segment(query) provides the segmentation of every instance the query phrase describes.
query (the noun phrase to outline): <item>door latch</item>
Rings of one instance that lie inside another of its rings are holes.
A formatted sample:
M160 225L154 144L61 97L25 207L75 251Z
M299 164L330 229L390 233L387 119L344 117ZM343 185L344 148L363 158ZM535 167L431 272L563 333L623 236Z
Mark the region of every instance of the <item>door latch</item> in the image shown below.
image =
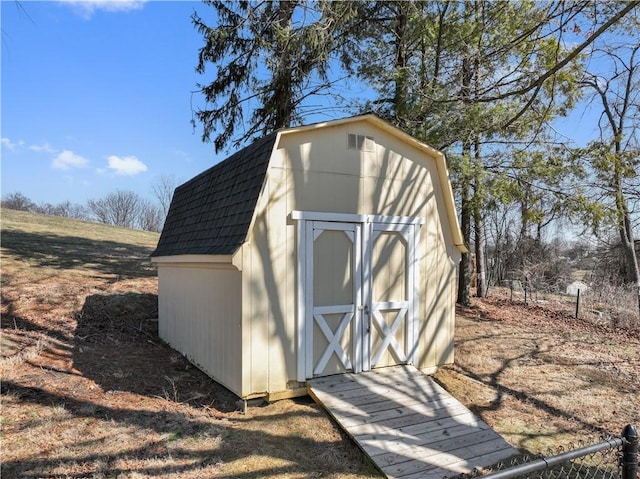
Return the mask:
M369 306L365 304L364 306L359 306L361 307L357 308L363 312L367 315L366 322L367 320L367 333L372 330L371 329L371 314L369 314Z

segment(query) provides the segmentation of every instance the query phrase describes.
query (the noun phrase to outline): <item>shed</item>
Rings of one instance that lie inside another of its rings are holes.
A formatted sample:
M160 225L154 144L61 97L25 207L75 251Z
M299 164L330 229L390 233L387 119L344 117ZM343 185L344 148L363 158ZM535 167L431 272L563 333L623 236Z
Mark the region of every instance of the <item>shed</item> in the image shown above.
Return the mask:
M412 364L428 372L453 361L453 344L457 265L464 248L444 155L375 116L366 115L277 131L250 145L176 188L160 240L152 258L159 268L159 336L222 385L244 399L267 396L270 400L303 394L306 379L350 371L355 373L398 364Z

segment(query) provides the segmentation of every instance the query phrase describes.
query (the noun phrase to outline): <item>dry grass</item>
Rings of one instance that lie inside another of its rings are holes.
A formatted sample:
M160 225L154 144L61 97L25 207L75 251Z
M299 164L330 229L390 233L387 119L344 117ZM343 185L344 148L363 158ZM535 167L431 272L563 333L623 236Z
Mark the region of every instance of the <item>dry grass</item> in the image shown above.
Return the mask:
M2 210L2 341L0 375L2 382L2 418L0 422L3 478L100 478L321 477L380 477L370 463L336 428L323 411L309 400L285 401L251 408L246 416L237 411L236 397L200 372L157 338L157 273L148 259L159 235L8 210Z
M148 258L158 235L12 211L2 211L2 344L0 366L2 385L2 416L0 422L3 478L203 478L222 477L349 478L380 477L371 464L314 403L306 399L250 407L247 416L240 413L234 396L200 372L157 338L157 278ZM581 438L581 434L618 433L625 422L639 423L636 385L640 383L640 345L638 336L596 327L541 308L510 304L506 299L477 300L475 308L458 311L456 366L440 370L436 378L518 447L535 452Z
M638 409L638 385L640 381L640 335L637 331L621 330L595 325L587 320L577 320L566 313L532 305L511 303L504 292L496 291L491 298L474 300L474 307L458 310L456 340L456 365L439 371L436 377L449 390L491 425L511 443L525 452L539 453L602 435L619 435L626 423L640 424L640 413Z

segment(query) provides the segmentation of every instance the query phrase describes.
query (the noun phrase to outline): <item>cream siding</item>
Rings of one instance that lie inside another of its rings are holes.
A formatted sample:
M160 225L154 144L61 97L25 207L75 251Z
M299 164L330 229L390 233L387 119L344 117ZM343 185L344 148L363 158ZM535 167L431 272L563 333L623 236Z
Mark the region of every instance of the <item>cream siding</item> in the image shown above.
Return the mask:
M159 297L159 335L175 349L183 354L199 368L233 391L240 391L241 381L241 322L242 308L241 273L230 265L203 263L198 264L162 263L159 257L158 261Z
M244 300L245 310L243 321L245 351L243 368L244 384L243 389L251 394L286 391L288 380L295 379L296 355L295 329L295 258L292 252L295 240L290 231L295 226L287 226L286 177L283 170L269 169L260 199L257 205L252 227L244 247L243 285L245 290Z
M419 265L419 341L417 367L428 368L452 361L455 281L459 252L452 246L451 229L444 205L439 176L435 161L423 151L362 120L362 122L284 133L276 145L245 249L243 270L245 345L251 349L245 354L243 391L274 392L285 390L296 377L296 313L297 275L296 226L289 216L293 210L420 217L426 221L420 228ZM376 144L373 152L346 149L348 132L374 137Z

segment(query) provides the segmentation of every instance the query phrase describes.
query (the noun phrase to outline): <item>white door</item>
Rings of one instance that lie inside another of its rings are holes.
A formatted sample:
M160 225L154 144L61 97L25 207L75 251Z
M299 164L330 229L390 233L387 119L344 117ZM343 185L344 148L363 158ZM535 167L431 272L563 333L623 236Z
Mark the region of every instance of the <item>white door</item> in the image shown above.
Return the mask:
M419 221L394 217L358 217L358 221L326 221L327 214L317 213L322 219L305 218L302 213L293 219L298 219L298 380L347 372L359 372L390 365L412 363L416 353L417 335L416 245Z
M372 223L365 246L364 265L364 294L369 313L364 330L363 370L368 370L372 368L412 363L415 353L417 333L416 289L415 266L416 226L412 224L385 223Z
M305 336L306 378L341 373L349 371L357 372L361 370L361 309L357 309L361 303L361 225L356 223L306 221L307 253L305 260L306 306Z

